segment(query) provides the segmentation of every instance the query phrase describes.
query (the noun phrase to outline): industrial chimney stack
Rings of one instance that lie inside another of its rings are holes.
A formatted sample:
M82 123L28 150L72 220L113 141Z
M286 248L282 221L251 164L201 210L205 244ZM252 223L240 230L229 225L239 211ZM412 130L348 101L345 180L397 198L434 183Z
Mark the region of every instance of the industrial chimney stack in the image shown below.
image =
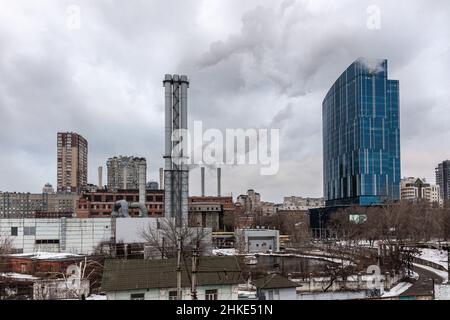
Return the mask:
M205 197L205 167L201 167L201 196L204 197Z
M217 168L217 196L220 197L221 197L221 168Z
M99 189L103 189L103 183L102 178L103 168L104 167L100 166L98 168L98 187Z
M172 134L180 129L187 129L187 93L189 85L188 77L184 75L174 75L166 74L163 83L165 90L165 153L164 157L165 161L164 181L165 199L165 218L175 218L177 228L187 224L188 216L188 187L189 171L185 164L174 163L172 156L173 147L181 141L172 141ZM175 156L182 158L185 154L179 154Z
M159 186L160 190L163 190L164 188L164 170L165 169L161 168L159 170L159 176L160 174L159 181Z

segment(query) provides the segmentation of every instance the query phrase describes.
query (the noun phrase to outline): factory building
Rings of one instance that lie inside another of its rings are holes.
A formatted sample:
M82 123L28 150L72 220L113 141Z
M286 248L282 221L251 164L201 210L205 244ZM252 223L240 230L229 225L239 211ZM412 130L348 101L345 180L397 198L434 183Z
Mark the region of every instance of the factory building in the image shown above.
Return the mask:
M120 243L121 245L140 243L145 242L140 235L141 230L149 226L152 227L157 227L157 218L34 218L12 219L5 218L0 220L0 233L12 240L12 248L19 253L46 252L60 252L89 255L103 253L115 254L116 244Z
M112 192L105 190L99 190L101 191L84 193L78 203L76 214L78 218L88 218L111 217L115 204L120 201L125 201L129 203L139 203L139 190L119 190L116 192ZM145 192L145 206L150 217L164 217L164 190L147 190ZM135 217L140 215L140 211L139 207L129 207L128 210L129 215Z
M257 253L278 252L280 247L280 239L279 231L270 229L257 228L255 229L238 229L235 231L236 245L236 249L241 253Z
M144 170L145 178L147 173L147 164L145 158L124 156L109 158L107 162L107 187L109 191L116 191L120 189L122 190L137 189L139 188L139 169Z

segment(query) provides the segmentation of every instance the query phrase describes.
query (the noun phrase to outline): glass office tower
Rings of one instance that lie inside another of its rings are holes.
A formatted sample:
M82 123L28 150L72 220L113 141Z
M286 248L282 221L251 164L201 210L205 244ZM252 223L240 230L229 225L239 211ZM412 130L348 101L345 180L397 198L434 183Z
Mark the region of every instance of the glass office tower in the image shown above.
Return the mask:
M400 199L400 134L399 111L399 82L395 80L388 80L387 60L371 59L360 58L353 63L337 80L327 94L323 102L323 138L324 194L327 207L354 205L368 206Z

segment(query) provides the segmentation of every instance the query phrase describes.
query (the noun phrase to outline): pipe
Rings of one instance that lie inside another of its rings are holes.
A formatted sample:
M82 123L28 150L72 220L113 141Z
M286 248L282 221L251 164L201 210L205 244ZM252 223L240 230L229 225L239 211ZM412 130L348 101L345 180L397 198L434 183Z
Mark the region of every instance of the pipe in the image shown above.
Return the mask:
M181 77L180 75L181 89L181 97L180 112L181 116L180 123L180 128L186 130L187 130L188 125L187 112L187 90L189 86L189 81L187 76L186 75L182 75ZM182 169L184 170L186 169L185 165L183 162ZM183 154L180 156L184 157L188 155L187 154ZM183 144L186 148L187 146L183 140Z
M125 190L127 189L127 168L128 162L123 168L123 184L122 189Z
M201 167L201 196L204 197L205 197L205 167Z
M99 166L98 169L98 187L101 189L103 189L102 175L103 171L103 167L101 166Z
M221 197L221 168L217 168L217 196L220 197Z
M138 165L138 171L139 191L139 203L145 205L146 199L146 165L144 162L140 162Z
M128 202L124 200L119 200L114 204L112 214L113 217L129 217Z
M159 170L159 176L160 174L159 181L160 179L159 188L161 190L165 189L164 188L164 170L165 169L161 168Z
M170 74L166 74L164 79L163 84L165 88L165 158L165 169L170 170L172 169L170 156L171 158L172 146L171 140L172 130L172 77Z

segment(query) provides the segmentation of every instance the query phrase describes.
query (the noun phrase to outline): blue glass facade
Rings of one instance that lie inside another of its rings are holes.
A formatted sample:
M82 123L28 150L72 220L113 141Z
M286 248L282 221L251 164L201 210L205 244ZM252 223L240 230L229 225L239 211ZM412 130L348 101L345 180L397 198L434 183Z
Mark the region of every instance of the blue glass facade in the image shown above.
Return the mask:
M327 94L323 102L323 117L324 195L327 206L341 206L354 204L364 206L381 204L387 201L400 200L400 136L399 103L399 81L387 79L388 70L387 60L359 58L338 79Z

